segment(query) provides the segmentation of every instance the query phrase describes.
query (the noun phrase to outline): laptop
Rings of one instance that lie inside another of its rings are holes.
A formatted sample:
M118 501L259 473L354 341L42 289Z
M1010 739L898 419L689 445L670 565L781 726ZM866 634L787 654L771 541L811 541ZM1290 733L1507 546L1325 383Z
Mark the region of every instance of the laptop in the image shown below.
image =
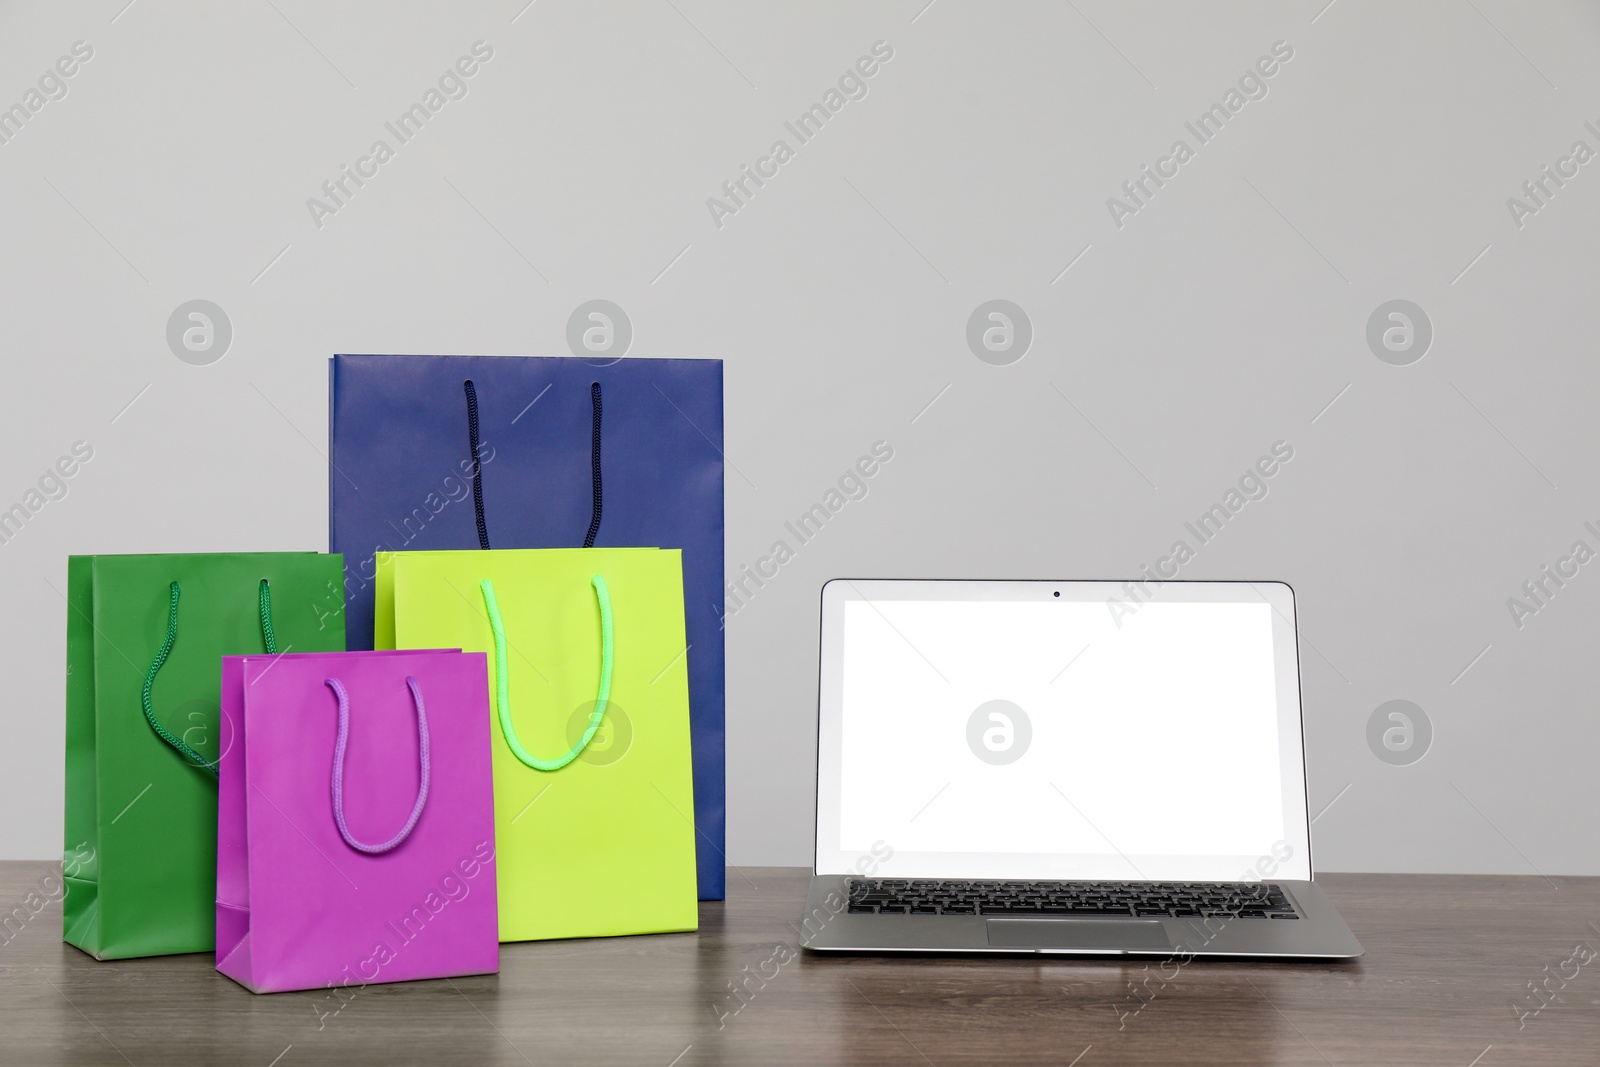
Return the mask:
M1257 582L838 580L822 591L815 863L799 944L818 953L956 953L1176 957L1204 956L1347 959L1364 950L1313 878L1305 780L1294 597L1286 584Z

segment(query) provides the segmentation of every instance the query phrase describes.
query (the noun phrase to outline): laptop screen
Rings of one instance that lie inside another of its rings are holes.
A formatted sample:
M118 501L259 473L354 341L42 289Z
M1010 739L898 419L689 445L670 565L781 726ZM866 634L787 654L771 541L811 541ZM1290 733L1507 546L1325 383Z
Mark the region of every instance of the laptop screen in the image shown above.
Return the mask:
M1109 582L831 582L824 597L822 724L819 769L818 872L906 877L1076 878L1110 880L1246 880L1310 878L1292 597L1286 586L1262 583L1172 583L1127 587Z

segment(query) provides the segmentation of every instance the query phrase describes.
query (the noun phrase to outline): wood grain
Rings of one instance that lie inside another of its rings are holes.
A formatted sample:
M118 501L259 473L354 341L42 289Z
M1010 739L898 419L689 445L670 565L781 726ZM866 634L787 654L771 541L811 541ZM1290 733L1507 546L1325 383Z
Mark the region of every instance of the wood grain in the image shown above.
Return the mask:
M101 963L60 942L59 902L30 915L26 902L58 864L0 862L0 911L12 914L0 933L0 1064L274 1065L607 1063L659 1067L743 1063L1025 1064L1422 1065L1600 1064L1600 960L1563 966L1579 944L1600 952L1600 879L1418 875L1330 875L1321 880L1369 953L1351 964L1193 962L1177 970L1093 960L816 958L797 953L793 926L805 894L804 870L748 867L732 872L727 903L703 905L698 934L503 946L499 976L367 987L342 1002L330 993L254 996L214 972L206 955ZM1526 983L1548 979L1554 993L1538 1013Z

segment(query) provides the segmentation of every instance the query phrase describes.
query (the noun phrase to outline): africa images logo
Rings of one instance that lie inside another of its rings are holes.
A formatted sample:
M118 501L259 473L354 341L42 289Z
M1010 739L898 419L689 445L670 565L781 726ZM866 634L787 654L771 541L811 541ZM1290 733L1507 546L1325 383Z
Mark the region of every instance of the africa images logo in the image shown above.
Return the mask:
M1031 743L1031 721L1021 706L1007 700L995 699L979 705L969 716L966 727L966 739L969 748L978 759L990 765L1002 766L1014 763L1025 755Z

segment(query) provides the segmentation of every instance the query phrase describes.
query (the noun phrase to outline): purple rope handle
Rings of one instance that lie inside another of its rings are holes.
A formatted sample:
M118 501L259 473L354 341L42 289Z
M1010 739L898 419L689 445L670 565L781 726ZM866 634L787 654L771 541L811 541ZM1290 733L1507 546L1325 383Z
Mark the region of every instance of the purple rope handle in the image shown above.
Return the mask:
M417 679L408 676L406 680L415 704L418 725L420 757L420 782L417 798L407 821L401 830L387 842L371 845L358 841L348 829L344 813L343 788L344 767L349 727L349 704L346 690L337 678L325 678L325 683L334 693L338 702L338 729L332 776L332 809L337 827L346 844L358 851L369 854L380 854L391 850L403 842L415 828L427 799L430 777L429 736L423 698Z

